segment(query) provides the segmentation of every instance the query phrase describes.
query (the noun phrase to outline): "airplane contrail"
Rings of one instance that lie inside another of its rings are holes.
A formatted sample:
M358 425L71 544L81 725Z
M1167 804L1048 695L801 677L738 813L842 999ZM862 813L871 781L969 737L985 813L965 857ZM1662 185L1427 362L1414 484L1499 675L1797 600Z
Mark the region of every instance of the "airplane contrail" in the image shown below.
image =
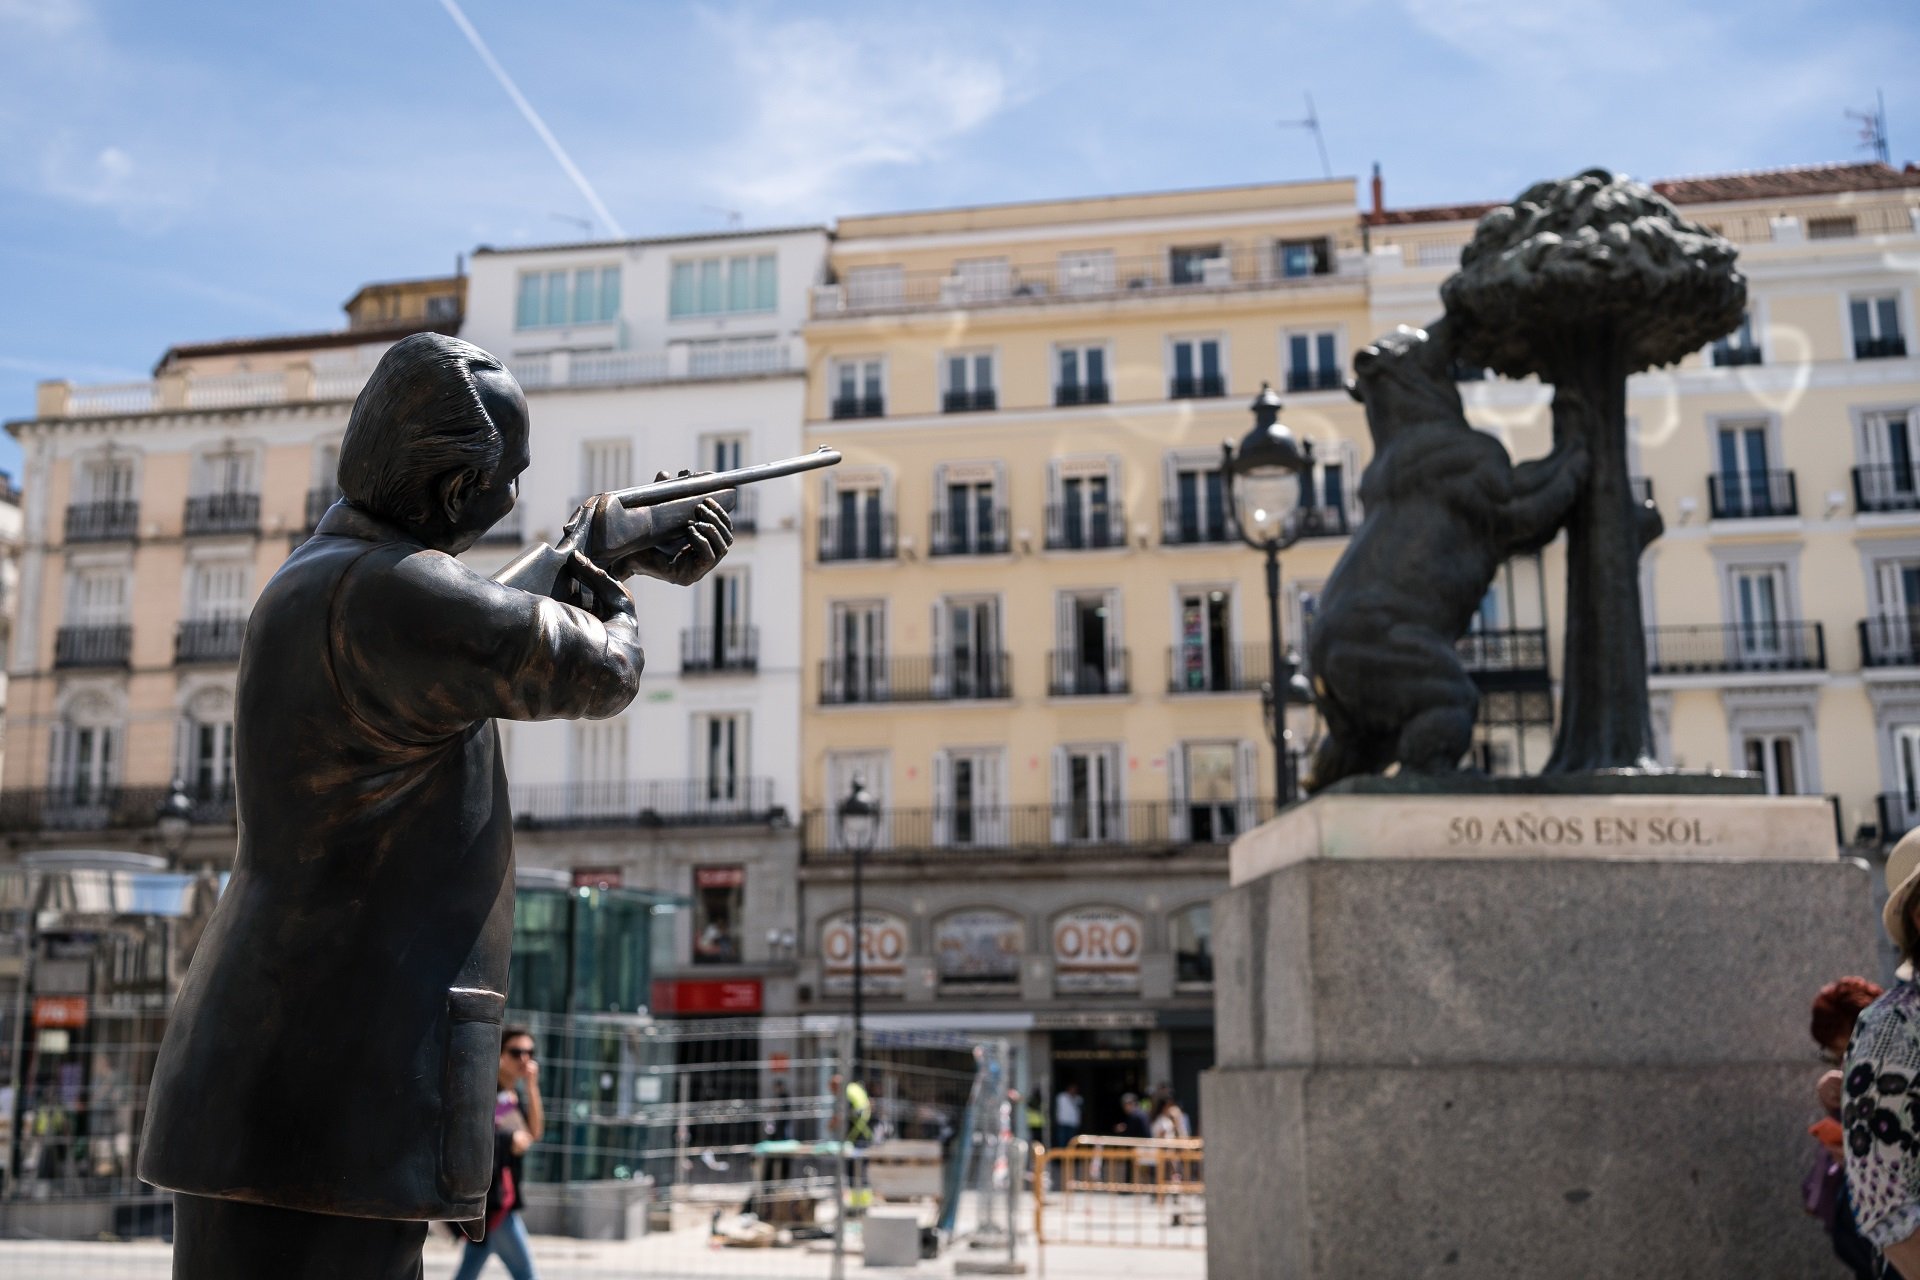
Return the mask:
M598 218L615 238L624 239L626 234L557 139L496 58L455 0L439 0L442 6L460 29L483 62L583 196Z

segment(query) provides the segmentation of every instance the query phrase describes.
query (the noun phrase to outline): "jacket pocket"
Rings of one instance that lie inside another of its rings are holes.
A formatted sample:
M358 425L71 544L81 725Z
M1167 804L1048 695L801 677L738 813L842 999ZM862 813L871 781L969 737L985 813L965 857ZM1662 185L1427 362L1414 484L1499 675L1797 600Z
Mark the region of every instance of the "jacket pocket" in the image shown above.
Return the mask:
M491 1180L494 1154L493 1113L497 1089L501 1033L507 999L503 994L478 988L451 988L448 993L448 1026L442 1094L440 1192L450 1202L469 1202L484 1199Z

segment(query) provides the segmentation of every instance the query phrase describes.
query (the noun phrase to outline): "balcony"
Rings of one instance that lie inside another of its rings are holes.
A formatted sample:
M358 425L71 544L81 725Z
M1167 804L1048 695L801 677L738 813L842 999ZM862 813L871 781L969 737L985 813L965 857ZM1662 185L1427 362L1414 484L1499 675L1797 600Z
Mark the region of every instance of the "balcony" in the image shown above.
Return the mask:
M1826 670L1827 661L1822 623L1792 622L1721 624L1648 628L1647 637L1649 671L1658 675L1785 672Z
M522 530L523 526L521 509L517 506L496 523L481 534L477 540L475 545L519 545L523 540Z
M733 529L736 534L754 534L758 532L758 490L752 486L745 486L736 490L735 505L730 514Z
M187 536L258 534L260 519L260 496L256 493L227 492L189 498L186 503L183 520L183 533Z
M834 419L880 418L885 415L884 398L877 396L836 397L830 403L830 416Z
M1351 532L1348 512L1344 505L1338 506L1315 505L1298 508L1296 515L1296 525L1299 538L1332 537L1346 536Z
M1731 345L1716 343L1711 349L1711 362L1714 367L1728 367L1757 366L1762 364L1762 350L1756 345Z
M948 390L942 394L942 411L949 414L970 412L991 411L997 409L997 393L995 388L988 387L970 390Z
M175 665L214 663L222 664L238 662L242 651L247 620L243 618L214 618L184 621L179 624L176 635Z
M1861 360L1904 357L1907 353L1907 345L1903 335L1895 334L1890 336L1876 337L1856 337L1854 344L1855 359Z
M1456 642L1456 650L1465 669L1482 689L1508 689L1546 686L1548 674L1547 640L1545 628L1507 628L1470 631Z
M1346 384L1343 373L1339 368L1322 368L1318 369L1288 369L1285 380L1287 392L1342 390Z
M857 276L813 288L810 311L812 319L977 307L1028 307L1235 290L1312 287L1335 281L1356 281L1365 275L1364 253L1320 244L1304 271L1269 242L1221 243L1211 257L1168 251L1122 256L1088 251L1043 261L996 263L989 269L960 273L950 270L902 271L864 278Z
M1063 384L1056 386L1054 403L1058 407L1065 407L1089 405L1102 405L1110 403L1110 388L1106 382L1083 384Z
M804 371L794 345L778 340L756 339L716 344L669 344L665 350L584 352L550 351L510 359L507 368L524 389L637 385L762 376Z
M1273 816L1277 808L1271 799L1240 799L1214 803L1114 802L891 809L883 814L872 856L918 857L960 854L1019 854L1050 859L1079 854L1108 854L1119 848L1167 853L1202 847L1223 854L1230 840ZM803 858L812 863L850 862L850 853L840 845L835 813L815 810L804 817Z
M821 563L852 561L890 561L896 557L895 521L892 514L876 518L848 521L832 515L819 517L820 535L818 558Z
M1056 697L1110 696L1130 693L1130 670L1129 650L1114 647L1103 654L1088 655L1077 650L1053 650L1050 654L1049 696Z
M63 626L56 632L55 668L127 668L130 663L131 641L131 626L127 624Z
M139 830L153 828L160 805L170 795L170 786L128 786L94 783L71 783L60 787L11 789L0 793L0 832ZM234 823L235 799L231 784L188 790L193 802L190 819L195 825L230 826Z
M1920 666L1920 612L1884 614L1863 619L1858 624L1863 668L1875 668Z
M594 827L676 828L767 823L780 813L773 804L774 784L771 778L741 778L700 780L626 780L597 783L536 784L511 788L511 804L516 827L527 829Z
M1920 512L1920 467L1908 464L1856 466L1851 470L1856 513Z
M733 626L718 629L704 628L683 629L681 633L680 667L682 674L756 673L758 666L758 628L751 626Z
M1899 792L1882 793L1877 796L1877 806L1881 841L1885 845L1891 845L1920 823L1920 796Z
M1735 474L1715 474L1708 477L1711 519L1726 520L1798 516L1796 478L1792 471L1766 471Z
M1192 545L1225 543L1237 541L1224 508L1205 509L1197 504L1188 504L1171 499L1163 502L1162 543L1169 545Z
M1202 645L1173 646L1168 649L1168 694L1173 695L1207 693L1256 692L1269 680L1270 663L1268 645L1255 645L1207 647Z
M881 658L854 655L828 659L821 664L820 705L838 705L1003 699L1011 696L1010 661L1005 653L987 653L958 658L943 656L931 658Z
M1116 501L1088 506L1078 503L1048 503L1045 507L1045 548L1050 551L1124 548L1127 539L1124 507Z
M934 557L1005 554L1009 550L1007 510L997 507L988 513L966 512L957 516L955 512L936 510L931 515L928 554Z
M309 536L317 529L317 525L334 503L342 496L337 486L331 484L308 489L305 501L305 531Z
M69 543L128 540L136 536L139 517L139 503L131 501L101 501L70 504L65 512L65 540Z
M1172 377L1169 382L1168 399L1218 398L1226 396L1226 382L1224 374L1203 374Z

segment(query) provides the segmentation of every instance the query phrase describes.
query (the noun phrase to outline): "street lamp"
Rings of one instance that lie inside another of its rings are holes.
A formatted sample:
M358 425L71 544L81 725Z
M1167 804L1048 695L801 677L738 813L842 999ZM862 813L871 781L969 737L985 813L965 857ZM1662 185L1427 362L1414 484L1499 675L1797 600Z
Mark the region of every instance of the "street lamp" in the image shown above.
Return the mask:
M852 935L853 961L853 1059L851 1080L864 1083L862 1036L864 1001L864 949L863 881L865 856L873 848L879 832L880 806L866 786L862 774L855 773L849 793L839 804L838 819L841 845L851 851L853 862L853 906Z
M1283 660L1279 599L1280 581L1279 552L1298 540L1301 479L1314 465L1311 441L1298 441L1279 419L1281 400L1265 382L1251 406L1255 423L1236 448L1231 442L1223 444L1223 471L1229 507L1238 536L1248 547L1264 552L1269 620L1270 677L1262 692L1275 761L1276 802L1284 806L1295 798L1296 780L1287 758L1286 706L1311 703L1311 692L1292 654Z
M190 836L192 827L193 803L181 780L175 778L168 793L156 807L155 824L170 865L177 864Z

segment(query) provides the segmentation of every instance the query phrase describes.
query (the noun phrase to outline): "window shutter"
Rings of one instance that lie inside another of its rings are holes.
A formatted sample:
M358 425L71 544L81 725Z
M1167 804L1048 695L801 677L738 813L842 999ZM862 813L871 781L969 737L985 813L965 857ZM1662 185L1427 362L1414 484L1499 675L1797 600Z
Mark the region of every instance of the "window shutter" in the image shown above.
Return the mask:
M1107 687L1110 692L1124 689L1127 675L1124 619L1122 611L1122 593L1115 588L1106 593L1105 603L1107 610L1106 643Z
M946 848L951 840L952 825L951 818L951 755L946 749L936 751L933 761L933 842L936 848Z
M57 791L68 789L72 776L71 763L68 753L68 726L64 720L59 720L50 725L48 775L51 788Z
M1185 744L1176 742L1168 750L1167 762L1170 808L1168 834L1175 842L1185 842L1191 839L1190 813L1187 803L1187 785Z
M1071 681L1077 679L1078 650L1075 632L1075 599L1069 592L1058 592L1056 596L1056 652L1054 670L1049 674L1060 685L1071 690Z
M1257 824L1258 816L1257 794L1258 748L1252 741L1242 741L1238 746L1236 768L1236 791L1239 812L1236 829L1241 832L1247 831ZM1273 797L1277 806L1280 797Z
M982 829L982 843L995 847L1002 845L1006 842L1006 811L1003 803L1005 755L1003 750L994 750L977 756L976 771L979 800L976 821Z
M930 672L931 692L935 698L945 698L948 683L950 659L946 651L946 601L936 601L932 607Z
M1068 815L1067 810L1070 798L1068 786L1068 752L1064 746L1056 746L1052 751L1052 765L1050 779L1051 813L1051 838L1054 844L1059 845L1066 843L1068 827Z
M1129 838L1128 826L1127 791L1125 769L1125 753L1120 745L1112 745L1105 748L1103 752L1108 760L1110 782L1109 801L1109 816L1111 820L1107 832L1108 837L1123 843Z
M99 774L102 785L108 787L117 786L119 778L119 738L121 730L115 726L100 729L101 752Z
M176 721L173 778L191 784L195 778L195 723L191 715L183 714Z

